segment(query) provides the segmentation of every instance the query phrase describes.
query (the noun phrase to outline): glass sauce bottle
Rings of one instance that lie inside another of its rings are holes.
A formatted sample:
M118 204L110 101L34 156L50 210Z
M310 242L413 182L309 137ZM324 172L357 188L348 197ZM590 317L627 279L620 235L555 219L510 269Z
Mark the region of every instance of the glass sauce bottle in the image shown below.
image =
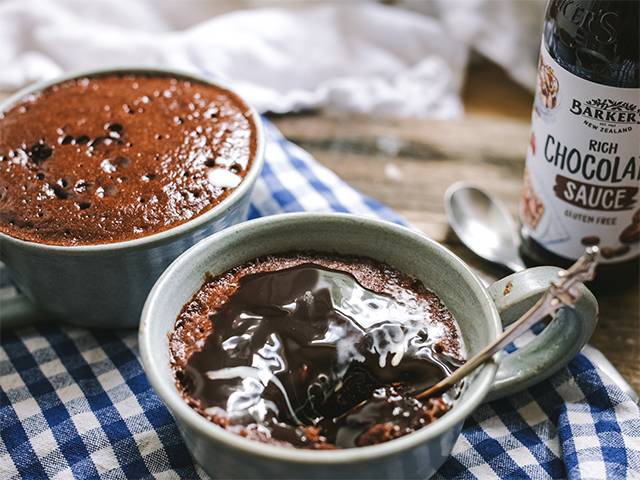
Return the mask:
M602 255L596 281L598 287L633 285L638 281L640 260L640 117L639 0L550 0L546 11L532 121L530 143L528 148L520 213L522 246L520 252L528 265L550 264L566 267L582 254L587 245L599 245Z

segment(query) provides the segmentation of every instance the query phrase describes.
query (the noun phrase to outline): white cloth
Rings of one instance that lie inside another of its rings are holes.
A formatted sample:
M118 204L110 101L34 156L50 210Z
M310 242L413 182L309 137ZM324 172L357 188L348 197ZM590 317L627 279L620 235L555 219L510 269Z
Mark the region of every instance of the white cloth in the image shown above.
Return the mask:
M523 86L531 90L535 88L537 64L544 18L544 10L548 0L400 0L399 4L411 10L438 18L444 30L469 48L502 67L512 78Z
M518 29L512 25L538 7L540 1L516 2L526 5L497 7L489 0L416 2L406 1L408 9L387 6L372 2L319 3L315 2L280 2L278 7L247 8L275 3L271 1L244 0L230 4L243 10L228 12L229 2L128 0L6 0L0 4L0 89L9 90L68 71L122 65L157 65L202 72L230 84L261 111L285 112L320 107L336 111L359 112L401 117L408 116L450 118L462 114L460 92L471 45L475 43L504 63L514 59L521 42L498 42L501 32L512 37ZM530 70L518 75L532 81L535 76Z

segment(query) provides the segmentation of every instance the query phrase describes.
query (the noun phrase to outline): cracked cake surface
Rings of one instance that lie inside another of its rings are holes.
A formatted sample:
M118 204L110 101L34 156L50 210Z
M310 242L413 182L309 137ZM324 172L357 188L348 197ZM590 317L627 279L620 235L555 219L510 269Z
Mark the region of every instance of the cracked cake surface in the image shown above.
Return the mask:
M25 97L0 116L0 232L24 240L57 245L81 245L119 242L147 236L171 228L204 213L219 203L243 181L256 152L256 128L249 108L232 92L203 82L164 74L109 74L92 77L67 80Z

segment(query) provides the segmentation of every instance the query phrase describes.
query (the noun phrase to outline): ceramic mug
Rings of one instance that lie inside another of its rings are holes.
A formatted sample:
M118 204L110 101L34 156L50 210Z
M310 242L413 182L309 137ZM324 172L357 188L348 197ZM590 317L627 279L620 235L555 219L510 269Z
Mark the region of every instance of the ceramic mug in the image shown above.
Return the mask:
M88 327L109 327L136 326L147 294L159 276L176 257L202 239L231 225L246 220L252 191L263 165L265 140L261 118L257 112L249 107L257 131L257 143L255 157L244 179L232 193L210 210L170 229L144 237L115 243L75 246L58 246L20 240L0 232L0 260L5 263L12 279L24 295L3 302L0 315L3 326L13 326L35 320L42 310L45 314ZM6 111L23 98L60 82L76 78L132 73L169 75L190 79L232 90L197 75L168 69L127 67L123 68L79 72L28 87L0 103L0 112Z
M533 268L506 277L487 289L463 262L443 246L409 229L382 221L341 214L285 214L251 221L232 227L201 242L180 256L162 275L150 293L142 314L139 335L141 357L149 381L174 416L187 445L197 462L214 478L326 478L341 479L364 478L425 478L433 474L450 454L465 419L481 402L520 390L549 376L567 363L589 339L597 321L597 301L584 286L579 286L581 296L574 309L562 309L544 331L523 348L502 358L501 363L487 362L473 373L451 410L436 421L411 434L378 445L331 451L318 451L280 447L249 440L227 431L204 418L186 404L177 390L169 361L168 336L182 307L202 285L206 273L217 275L258 256L302 250L364 256L383 262L421 281L439 296L457 319L469 357L474 355L501 333L505 325L515 320L534 303L560 270L552 266Z

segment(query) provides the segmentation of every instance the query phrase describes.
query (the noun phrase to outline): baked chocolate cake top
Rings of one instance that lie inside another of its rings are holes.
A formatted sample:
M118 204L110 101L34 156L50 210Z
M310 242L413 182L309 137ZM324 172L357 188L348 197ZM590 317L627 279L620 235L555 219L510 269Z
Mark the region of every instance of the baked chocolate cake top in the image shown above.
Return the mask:
M411 391L421 385L435 383L457 367L463 360L463 349L458 328L451 314L438 298L421 283L385 265L366 258L329 256L312 252L260 258L214 278L210 278L184 307L170 336L170 347L177 385L186 401L202 415L233 432L260 441L296 447L317 449L353 447L378 443L415 431L446 412L450 406L449 396L422 401L411 396Z
M28 241L69 246L110 243L143 237L174 227L207 211L224 199L244 179L256 152L256 127L248 107L233 92L201 82L162 74L111 74L103 76L68 80L26 97L0 116L0 232Z

